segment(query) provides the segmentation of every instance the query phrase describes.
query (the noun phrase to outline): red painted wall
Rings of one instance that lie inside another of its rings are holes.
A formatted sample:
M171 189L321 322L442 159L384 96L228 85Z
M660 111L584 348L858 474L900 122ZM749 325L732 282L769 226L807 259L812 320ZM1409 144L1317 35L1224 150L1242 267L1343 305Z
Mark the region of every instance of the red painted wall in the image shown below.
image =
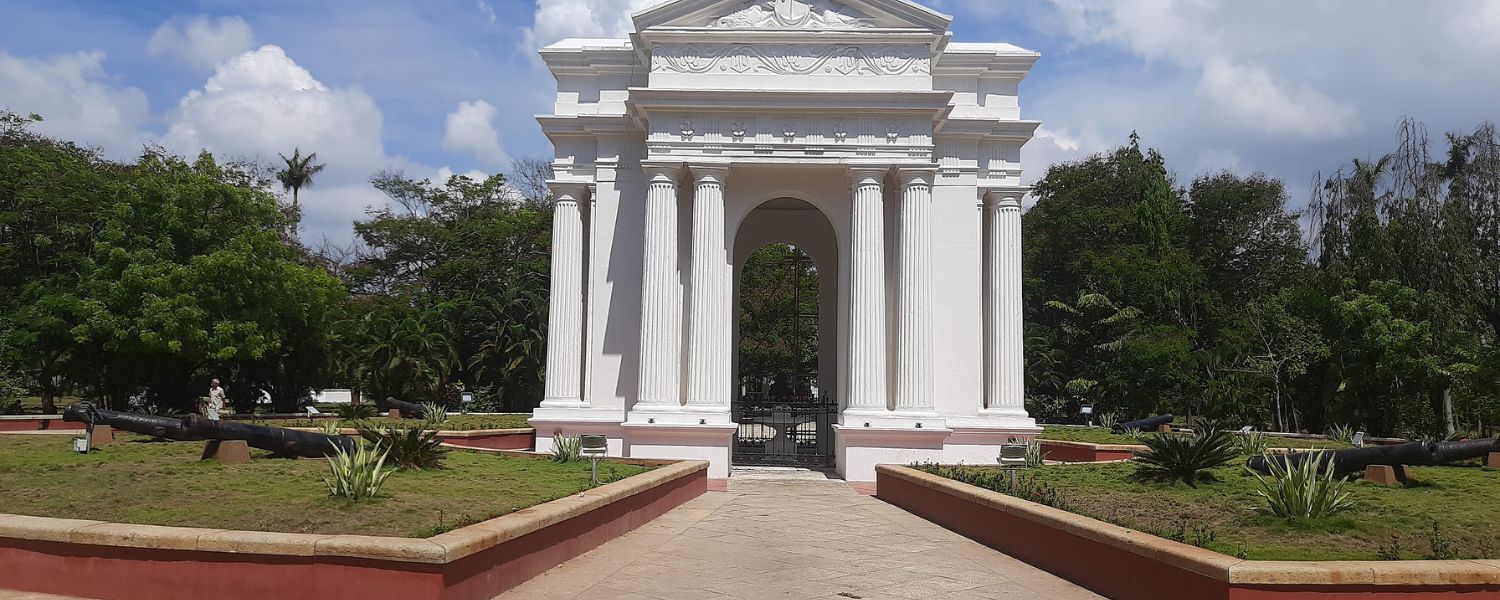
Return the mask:
M445 565L330 557L305 557L190 551L157 550L18 540L0 538L0 588L112 600L151 600L167 598L212 598L216 600L328 600L334 598L394 598L421 600L479 600L491 598L544 571L631 530L707 491L706 469Z
M443 442L459 446L478 448L512 450L527 450L534 447L535 434L534 430L523 433L511 433L464 437L451 437L439 435Z
M1458 586L1381 586L1363 585L1231 586L1226 582L1173 566L901 479L877 472L877 497L944 527L1116 600L1285 600L1304 599L1327 600L1405 600L1449 598L1457 600L1500 600L1500 585Z
M47 422L47 430L84 430L86 426L82 423L68 422L57 419L5 419L0 421L0 431L34 431L43 429L42 425L43 421Z
M1092 448L1058 444L1051 444L1045 439L1041 443L1044 459L1068 462L1097 462L1129 459L1134 457L1131 451L1110 450L1100 450Z

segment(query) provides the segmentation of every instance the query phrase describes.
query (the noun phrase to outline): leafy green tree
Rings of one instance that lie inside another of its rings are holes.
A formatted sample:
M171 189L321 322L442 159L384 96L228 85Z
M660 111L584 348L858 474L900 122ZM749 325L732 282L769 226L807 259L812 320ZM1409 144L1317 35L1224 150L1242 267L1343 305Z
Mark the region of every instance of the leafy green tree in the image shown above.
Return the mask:
M796 385L817 383L819 363L818 309L819 292L818 271L805 252L791 245L778 243L765 246L751 254L741 272L740 299L739 376L746 386L756 387L786 376L789 384ZM819 387L831 387L827 382Z
M541 400L544 378L551 216L550 205L511 189L504 176L496 175L481 181L458 175L441 184L408 178L397 172L379 172L371 183L390 198L395 206L372 211L368 219L355 224L355 232L368 250L346 270L353 293L375 304L394 302L421 312L440 312L448 326L430 330L447 334L455 359L442 384L460 384L477 392L484 403L508 410L529 410Z
M3 315L4 351L51 400L58 382L83 387L91 396L116 407L137 393L158 406L189 409L212 376L229 381L232 398L242 401L266 389L281 403L292 404L325 381L324 317L345 293L339 283L321 270L303 265L300 254L279 236L287 223L273 195L238 166L219 164L206 152L191 163L149 148L136 163L122 164L101 160L93 152L9 127L0 139L0 215L4 215L5 253L0 260L9 288Z

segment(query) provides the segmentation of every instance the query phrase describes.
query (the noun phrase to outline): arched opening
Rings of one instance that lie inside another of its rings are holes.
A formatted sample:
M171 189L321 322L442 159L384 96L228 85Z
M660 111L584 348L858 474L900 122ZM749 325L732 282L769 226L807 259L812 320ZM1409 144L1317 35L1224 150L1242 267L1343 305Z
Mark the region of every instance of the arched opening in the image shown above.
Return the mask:
M733 403L733 418L738 425L733 451L734 464L821 467L834 466L832 426L837 418L836 382L837 282L837 252L832 226L819 210L802 200L783 198L764 203L749 213L739 229L735 244L735 327L737 396Z

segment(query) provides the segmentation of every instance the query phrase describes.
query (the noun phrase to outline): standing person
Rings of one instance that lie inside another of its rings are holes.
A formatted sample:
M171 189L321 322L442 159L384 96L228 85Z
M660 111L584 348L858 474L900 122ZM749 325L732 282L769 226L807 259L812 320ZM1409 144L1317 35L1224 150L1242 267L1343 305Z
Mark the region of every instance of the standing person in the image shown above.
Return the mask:
M219 420L220 412L224 407L226 402L225 392L218 379L212 379L207 402L204 407L204 414L208 419L215 420Z

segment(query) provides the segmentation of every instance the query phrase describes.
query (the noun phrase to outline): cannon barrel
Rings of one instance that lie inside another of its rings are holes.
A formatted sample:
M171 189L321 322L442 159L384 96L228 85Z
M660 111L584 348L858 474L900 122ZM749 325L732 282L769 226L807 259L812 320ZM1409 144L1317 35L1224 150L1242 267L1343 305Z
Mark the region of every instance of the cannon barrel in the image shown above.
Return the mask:
M243 423L213 420L195 415L180 417L165 417L115 411L84 405L75 405L65 410L63 417L65 421L108 425L116 429L155 437L181 441L208 440L243 440L250 446L284 456L319 458L332 454L334 447L351 450L355 441L344 437Z
M183 420L189 434L205 439L226 440L243 440L251 447L269 451L281 456L292 456L308 458L320 458L333 454L335 446L349 452L353 447L354 441L343 436L301 431L290 429L208 419L194 414Z
M1460 460L1482 457L1491 452L1500 452L1500 442L1493 438L1452 442L1411 442L1405 444L1334 450L1322 450L1289 454L1284 457L1289 464L1296 465L1314 455L1331 454L1336 475L1344 475L1359 472L1372 465L1385 465L1436 466ZM1266 475L1270 472L1264 456L1251 456L1245 465L1250 469Z
M1148 431L1157 429L1160 425L1172 423L1175 415L1167 414L1121 423L1117 423L1111 431L1118 433L1131 429L1135 429L1141 431Z
M402 418L415 418L419 419L424 418L426 412L422 405L398 400L392 397L388 397L379 403L380 407L388 410L392 408L399 410Z
M109 410L97 408L87 404L79 404L68 407L63 414L63 421L107 425L115 429L161 438L186 441L201 439L188 433L181 418L150 415Z

